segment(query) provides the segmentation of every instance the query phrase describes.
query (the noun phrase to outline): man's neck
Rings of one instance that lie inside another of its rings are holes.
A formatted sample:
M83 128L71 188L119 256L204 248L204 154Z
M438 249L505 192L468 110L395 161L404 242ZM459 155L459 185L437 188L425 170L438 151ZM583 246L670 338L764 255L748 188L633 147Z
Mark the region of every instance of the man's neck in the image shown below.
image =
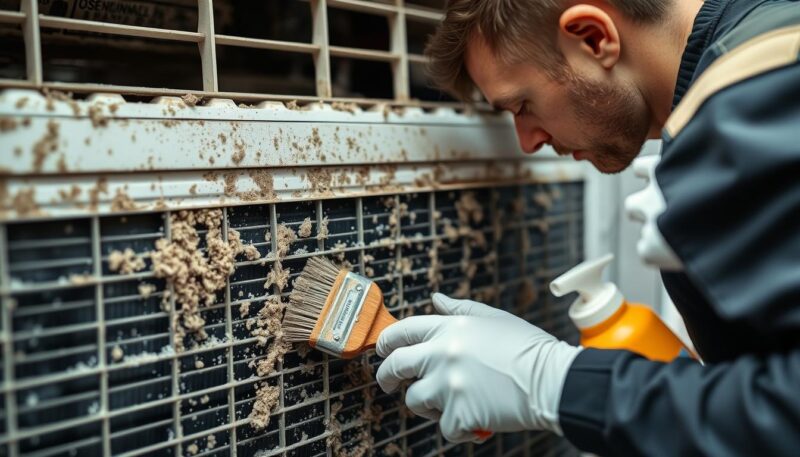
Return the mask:
M672 17L656 31L650 30L649 36L645 37L643 42L653 44L642 49L643 55L638 61L641 66L638 74L642 75L639 85L650 109L652 122L649 138L654 139L660 138L663 126L671 113L674 93L678 74L683 54L696 17L703 4L703 0L679 0L673 2L673 9Z

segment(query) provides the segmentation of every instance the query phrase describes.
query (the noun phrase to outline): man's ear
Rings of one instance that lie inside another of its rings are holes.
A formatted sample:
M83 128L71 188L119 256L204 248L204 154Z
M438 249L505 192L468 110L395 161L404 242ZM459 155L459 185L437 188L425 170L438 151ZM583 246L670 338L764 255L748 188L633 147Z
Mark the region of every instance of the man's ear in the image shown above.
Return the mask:
M612 68L620 60L621 46L618 30L612 18L602 9L591 5L579 4L568 8L560 15L559 24L558 42L564 56L569 60L573 58L594 60L607 70Z

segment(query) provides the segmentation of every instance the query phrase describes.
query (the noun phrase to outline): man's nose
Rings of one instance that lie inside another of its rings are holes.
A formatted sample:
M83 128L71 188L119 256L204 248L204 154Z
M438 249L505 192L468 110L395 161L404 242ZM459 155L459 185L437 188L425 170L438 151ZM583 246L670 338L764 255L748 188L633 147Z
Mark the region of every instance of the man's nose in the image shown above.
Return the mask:
M518 121L515 120L516 131L520 145L524 152L530 154L534 153L547 143L551 141L552 137L544 130L535 126L523 125Z

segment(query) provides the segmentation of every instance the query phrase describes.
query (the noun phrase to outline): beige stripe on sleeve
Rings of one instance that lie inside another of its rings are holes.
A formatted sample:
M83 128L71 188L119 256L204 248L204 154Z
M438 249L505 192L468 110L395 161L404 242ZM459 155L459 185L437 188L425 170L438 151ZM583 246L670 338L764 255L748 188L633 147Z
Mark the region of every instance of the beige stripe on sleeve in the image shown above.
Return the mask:
M796 25L774 30L749 40L719 58L703 73L689 90L668 119L664 128L670 138L675 138L694 116L698 110L707 99L724 88L749 78L797 62L800 49L800 25Z

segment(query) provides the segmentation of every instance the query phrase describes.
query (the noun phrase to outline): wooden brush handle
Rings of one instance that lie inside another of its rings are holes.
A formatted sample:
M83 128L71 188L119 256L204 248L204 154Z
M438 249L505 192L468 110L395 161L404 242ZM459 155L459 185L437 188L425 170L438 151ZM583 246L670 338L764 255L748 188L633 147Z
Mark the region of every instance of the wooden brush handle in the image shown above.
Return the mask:
M381 305L378 310L374 320L374 322L366 338L364 350L373 349L376 345L381 332L389 326L399 321L391 315L385 306Z

